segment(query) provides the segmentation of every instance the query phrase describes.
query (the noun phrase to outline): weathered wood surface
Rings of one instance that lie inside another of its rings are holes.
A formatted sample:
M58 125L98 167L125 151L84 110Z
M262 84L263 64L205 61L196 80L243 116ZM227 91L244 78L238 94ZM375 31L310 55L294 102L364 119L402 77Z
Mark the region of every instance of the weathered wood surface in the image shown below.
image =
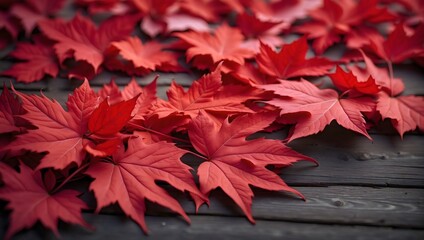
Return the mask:
M148 236L144 235L136 224L130 220L123 217L104 215L99 216L91 214L84 214L84 218L96 228L95 232L86 230L76 226L63 226L61 229L61 236L63 240L84 239L91 239L95 240L106 239L146 239L150 240L161 239L174 240L178 239L191 240L215 240L240 239L244 240L275 239L293 240L302 239L324 239L328 240L353 239L364 240L383 239L387 240L396 239L420 240L424 238L424 230L411 230L388 228L382 228L362 226L328 225L278 221L258 220L255 225L250 224L244 219L232 217L208 216L191 216L192 223L189 225L179 218L171 217L157 217L147 216L146 220L149 226L150 232ZM45 232L40 229L33 230L21 233L15 237L16 240L41 239L55 239L54 235Z

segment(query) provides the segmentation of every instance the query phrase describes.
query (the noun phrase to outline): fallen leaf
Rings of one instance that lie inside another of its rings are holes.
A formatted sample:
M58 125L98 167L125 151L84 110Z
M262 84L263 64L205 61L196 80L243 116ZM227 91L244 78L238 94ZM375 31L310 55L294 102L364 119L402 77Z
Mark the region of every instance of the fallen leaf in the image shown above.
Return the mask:
M268 75L282 79L286 79L294 77L307 76L318 76L326 74L334 65L331 61L321 57L316 57L305 59L308 49L308 45L305 37L303 37L290 44L283 45L282 48L279 52L275 52L272 48L265 44L261 43L260 53L255 57L260 71Z
M262 85L261 88L265 90L269 90L282 97L273 99L267 103L280 108L281 110L280 114L284 116L283 114L308 113L307 117L299 118L289 138L289 141L302 137L315 134L321 131L334 120L340 125L347 129L357 132L372 140L366 130L365 124L365 120L361 112L372 112L376 105L370 97L340 98L339 94L334 90L330 89L325 89L321 90L311 83L305 80L295 81L280 80L279 84Z
M180 159L186 152L169 143L163 142L146 145L141 138L137 138L128 140L128 148L121 147L113 156L111 160L105 160L92 164L85 173L94 178L94 180L90 185L90 190L93 191L97 201L97 212L104 207L114 203L118 203L122 210L142 228L144 232L148 232L144 217L146 211L145 200L149 200L167 208L179 214L188 222L190 221L180 204L155 182L156 180L164 181L181 191L187 191L203 198L203 196L196 187L189 166L183 164Z
M265 166L274 164L282 166L288 166L297 161L304 159L314 162L311 158L306 157L288 148L280 140L271 140L262 138L246 141L248 136L258 131L262 130L273 122L278 115L274 112L249 114L236 118L230 123L228 118L219 126L206 115L202 112L189 124L188 131L190 139L195 149L204 156L204 162L200 164L197 173L199 177L200 187L202 193L208 195L214 189L219 187L239 206L250 221L254 223L251 211L253 193L249 186L250 185L268 190L279 191L284 190L295 194L303 198L299 192L287 186L279 176L266 168Z
M8 201L7 208L11 211L8 229L4 239L9 239L18 232L22 230L30 227L40 221L42 225L53 231L53 233L59 238L58 225L58 219L66 222L80 225L90 229L92 227L82 218L81 209L87 209L86 203L77 197L82 193L75 190L63 190L53 193L48 191L43 183L41 171L34 171L25 165L21 164L19 173L5 164L0 162L0 172L5 185L0 190L0 198L4 200Z

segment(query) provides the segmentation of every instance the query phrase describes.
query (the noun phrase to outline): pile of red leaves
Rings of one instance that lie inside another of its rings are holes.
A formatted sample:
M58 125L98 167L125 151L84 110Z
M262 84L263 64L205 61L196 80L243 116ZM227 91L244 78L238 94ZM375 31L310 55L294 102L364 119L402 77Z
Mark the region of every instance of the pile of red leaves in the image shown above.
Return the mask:
M269 131L291 126L286 142L318 133L334 120L340 125L371 139L367 129L388 118L401 137L406 131L424 130L424 98L420 96L403 96L404 86L402 79L394 78L393 71L397 64L407 62L424 63L424 3L420 0L281 0L267 1L245 0L97 0L77 0L64 8L64 0L24 0L20 1L3 1L0 5L0 48L15 45L7 58L15 63L1 74L25 83L42 80L47 76L86 79L69 97L65 106L42 95L30 95L4 87L0 99L0 170L2 183L0 198L7 201L6 208L11 211L7 238L39 221L56 234L58 219L90 228L81 215L81 210L89 207L79 196L84 192L92 192L96 201L96 211L115 203L147 233L144 217L146 199L176 212L189 222L189 218L178 202L167 192L160 181L189 194L198 208L208 201L209 192L220 187L241 209L250 221L255 222L250 211L253 193L249 185L273 191L285 190L302 197L300 193L286 185L270 167L281 168L300 160L315 161L288 148L282 141L259 138L247 140L250 135L263 130ZM133 80L121 90L113 81L95 93L88 82L103 70L123 72L131 76L142 76L156 71L169 72L205 71L204 75L187 90L173 82L167 92L168 100L156 98L156 80L142 88ZM193 154L202 164L194 170L180 160L186 154ZM334 45L345 52L340 59L329 59L323 56ZM62 17L70 6L77 9L77 14L67 21ZM311 77L331 78L332 84L314 84ZM299 37L290 43L285 41L287 35ZM198 176L198 182L194 181L193 172Z

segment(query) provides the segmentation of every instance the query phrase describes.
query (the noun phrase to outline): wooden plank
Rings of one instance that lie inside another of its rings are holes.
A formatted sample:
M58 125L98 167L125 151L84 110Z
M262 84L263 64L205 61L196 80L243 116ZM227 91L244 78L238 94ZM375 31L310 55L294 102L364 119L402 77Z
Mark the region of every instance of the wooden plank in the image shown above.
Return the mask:
M373 142L366 139L362 136L358 135L333 124L322 133L293 141L287 145L301 153L314 158L319 161L320 167L309 167L312 165L305 162L300 162L291 167L283 170L282 176L289 184L303 185L307 184L328 185L336 184L355 185L392 186L419 187L424 187L424 176L423 172L424 164L424 137L421 135L405 134L403 141L398 135L386 135L372 134Z
M146 216L146 222L150 232L149 236L145 236L137 225L132 221L120 216L102 215L84 214L84 218L97 229L94 231L89 231L77 226L63 225L60 229L61 239L78 239L82 240L89 239L95 240L98 239L148 239L152 240L157 239L211 240L242 239L250 240L265 239L323 239L327 240L354 239L384 239L393 240L398 239L402 240L406 239L415 240L424 238L424 230L399 229L359 226L351 226L295 223L293 222L257 221L255 226L249 223L244 219L231 217L191 216L192 221L191 225L186 224L183 220L176 218ZM34 230L26 231L17 235L14 239L18 240L22 239L56 239L52 233L40 229Z
M378 188L335 186L331 187L296 187L304 195L307 201L303 201L297 197L283 192L273 192L255 189L252 208L252 212L255 219L281 221L292 221L308 223L342 224L349 225L383 226L390 227L424 229L424 189ZM199 214L206 215L233 216L245 216L234 202L220 190L214 190L210 196L210 207L203 205L199 210ZM194 202L188 201L186 196L175 191L170 192L178 199L187 213L195 214ZM147 204L148 213L152 215L171 214L168 210L154 204ZM116 208L105 211L109 213L117 213Z

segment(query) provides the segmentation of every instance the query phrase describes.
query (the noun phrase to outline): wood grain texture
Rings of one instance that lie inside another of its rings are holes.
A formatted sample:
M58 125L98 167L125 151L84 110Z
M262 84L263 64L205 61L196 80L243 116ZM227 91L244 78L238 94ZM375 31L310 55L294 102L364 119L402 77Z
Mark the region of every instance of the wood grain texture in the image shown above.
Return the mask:
M316 223L373 226L380 226L404 228L424 229L424 203L423 199L424 189L380 188L334 186L332 187L296 187L305 197L307 201L303 201L297 197L283 192L272 192L258 189L254 190L255 195L252 206L253 217L258 220L291 221L307 223ZM210 196L210 206L204 205L200 208L198 214L216 216L233 216L244 217L243 213L235 203L220 190L214 190ZM178 199L187 213L192 215L196 214L194 203L188 200L187 196L171 189L171 194ZM176 215L171 212L154 204L148 204L148 215ZM114 214L122 214L117 208L108 208L103 213Z
M324 239L329 240L352 239L365 240L369 239L406 240L418 240L424 237L424 230L410 230L386 228L380 228L361 226L328 225L320 224L310 224L287 222L265 221L257 221L256 225L252 225L242 218L230 217L192 216L192 221L191 225L186 224L183 220L177 218L161 217L146 217L146 221L150 231L149 236L145 236L137 225L133 221L118 216L102 215L84 214L84 218L96 228L94 232L83 229L77 226L68 226L61 229L61 239L65 240L70 239L90 240L133 239L147 239L151 240L162 239L173 240L177 239L194 240L214 240L218 239L222 240L233 239L253 240L262 239L282 239L286 240L297 239ZM35 229L18 234L15 238L17 240L36 239L57 239L49 232ZM4 225L4 219L1 224Z

